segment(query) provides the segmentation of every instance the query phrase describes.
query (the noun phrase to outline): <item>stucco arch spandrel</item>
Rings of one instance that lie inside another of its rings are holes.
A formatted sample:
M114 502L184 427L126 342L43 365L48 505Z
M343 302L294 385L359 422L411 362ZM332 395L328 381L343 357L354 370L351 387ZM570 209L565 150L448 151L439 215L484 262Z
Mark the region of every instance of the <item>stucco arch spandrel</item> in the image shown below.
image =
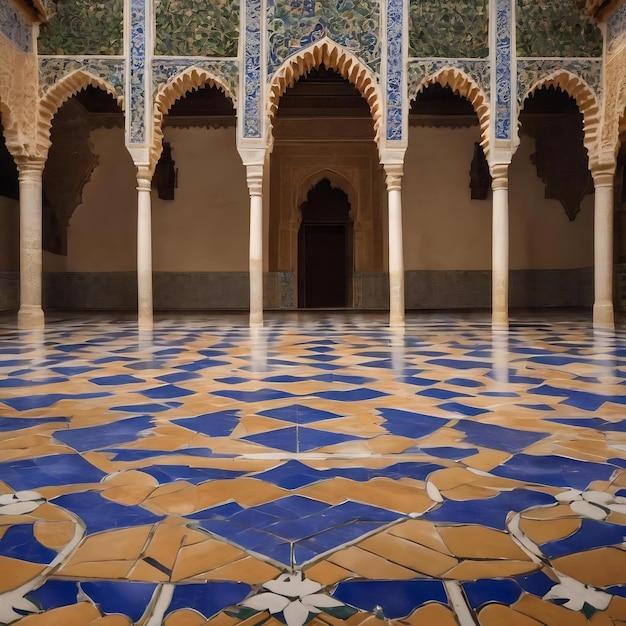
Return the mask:
M409 95L409 101L412 102L428 85L435 84L450 88L457 94L467 99L472 105L478 117L481 131L481 145L485 154L489 154L489 145L490 105L486 95L481 87L470 77L464 72L456 68L443 68L433 74L425 76Z
M383 106L383 99L380 87L373 72L353 54L328 38L323 38L286 60L273 75L269 85L267 99L267 113L269 121L268 129L271 133L271 127L278 108L280 99L287 89L294 85L296 81L312 70L318 68L322 65L337 72L357 88L369 106L374 125L376 143L380 146L380 141Z
M328 168L324 168L309 174L302 180L296 191L295 201L293 205L296 209L298 226L302 217L300 209L302 205L307 199L308 193L320 182L325 179L329 180L331 187L339 189L347 195L350 206L350 211L349 216L355 223L359 217L354 213L359 205L358 198L358 194L354 185L345 175Z
M626 131L626 48L623 48L620 53L611 58L607 64L605 70L604 112L602 124L601 147L604 158L613 162L620 147L620 139Z
M522 108L530 95L542 87L559 87L576 101L584 121L584 145L588 152L590 169L593 173L595 165L598 161L600 153L600 110L599 103L594 92L584 80L568 71L564 70L552 74L538 81L523 95Z
M113 96L123 110L123 99L110 83L84 70L80 69L66 76L50 88L40 100L38 110L38 148L41 155L45 157L50 147L50 132L54 116L65 102L88 86L99 88Z
M153 109L153 140L150 153L150 165L153 172L161 155L163 147L162 143L163 137L163 122L164 118L176 101L193 91L207 86L214 87L221 91L233 103L233 107L238 107L235 95L231 90L226 82L216 75L204 69L196 67L191 67L176 75L158 86L155 97L155 105Z

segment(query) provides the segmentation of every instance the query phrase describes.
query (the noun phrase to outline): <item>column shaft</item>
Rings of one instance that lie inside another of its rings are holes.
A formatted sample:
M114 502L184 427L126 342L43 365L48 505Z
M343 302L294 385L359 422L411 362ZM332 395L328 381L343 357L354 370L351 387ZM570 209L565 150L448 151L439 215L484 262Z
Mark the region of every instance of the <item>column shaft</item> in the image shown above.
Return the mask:
M593 322L594 328L601 328L614 329L613 292L613 175L603 175L595 178L594 238L594 293Z
M389 218L389 277L390 299L390 326L395 327L404 326L405 320L404 269L403 244L402 210L400 180L398 179L397 183L389 188L388 192Z
M263 197L262 193L263 185L263 165L247 165L248 184L250 196L250 222L249 245L249 270L250 292L250 313L249 322L251 327L263 327Z
M153 328L153 300L152 277L152 243L151 220L151 178L148 173L141 176L141 172L138 176L138 214L137 247L138 311L138 325L140 330L149 330Z
M506 173L494 176L492 184L493 194L492 225L492 329L508 329L509 254L509 222L508 199L508 179Z
M18 314L18 328L28 329L44 328L44 317L42 304L42 175L44 163L39 161L20 164L19 172L20 214L20 308Z

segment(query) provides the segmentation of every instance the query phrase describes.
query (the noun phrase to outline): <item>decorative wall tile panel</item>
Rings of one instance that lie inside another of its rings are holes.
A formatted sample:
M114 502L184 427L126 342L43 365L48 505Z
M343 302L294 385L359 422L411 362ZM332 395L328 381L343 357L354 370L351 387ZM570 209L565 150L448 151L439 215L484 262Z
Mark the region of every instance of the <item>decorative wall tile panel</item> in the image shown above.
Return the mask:
M244 138L261 138L261 8L261 0L247 0L246 5L246 26L244 59L245 83L244 120Z
M155 0L156 30L155 53L159 55L237 57L239 31L239 13L240 3L236 0Z
M101 0L86 2L82 0L65 0L47 5L49 21L41 25L38 43L39 54L62 55L81 55L85 54L102 55L123 55L123 0Z
M380 10L379 3L373 0L329 0L317 3L313 0L269 0L268 5L269 60L269 72L273 71L287 58L312 43L322 38L327 37L352 52L361 59L377 74L380 70L381 45L380 40Z
M23 52L28 52L32 50L32 26L25 21L20 11L9 0L4 0L0 5L0 35L2 35L11 41Z
M455 68L465 73L481 87L487 99L490 97L490 66L488 60L454 59L410 59L408 67L408 92L410 100L414 99L420 84L424 78L435 74L442 69L447 68Z
M626 4L622 4L610 17L607 24L607 54L612 55L626 45Z
M145 142L145 125L144 121L145 105L145 58L146 52L145 21L145 0L131 0L131 22L130 67L130 124L128 142L134 144L141 144Z
M119 95L124 95L124 64L123 60L96 58L42 57L39 61L39 96L43 96L52 86L74 71L82 69L110 83Z
M236 105L239 78L238 63L236 60L219 60L200 58L186 57L154 58L152 66L152 76L153 88L155 92L160 84L164 84L173 77L192 67L206 70L222 81L228 88L233 99L233 104Z
M511 5L510 0L496 0L496 43L495 60L496 70L495 119L495 140L511 140L511 103L512 95L511 72L511 38L512 26Z
M517 100L521 104L532 87L540 81L561 70L567 71L583 79L598 96L601 90L602 59L583 59L567 60L562 61L556 60L517 60Z
M488 53L488 0L411 0L409 8L409 55L415 57L486 57Z
M403 74L404 57L403 34L403 5L402 0L389 0L387 7L387 79L386 83L387 111L387 141L402 140L404 135L403 129L404 117L402 107L405 82Z
M517 0L517 55L531 57L593 57L602 55L602 35L600 29L576 12L575 2L566 3L553 0L539 3L535 0Z

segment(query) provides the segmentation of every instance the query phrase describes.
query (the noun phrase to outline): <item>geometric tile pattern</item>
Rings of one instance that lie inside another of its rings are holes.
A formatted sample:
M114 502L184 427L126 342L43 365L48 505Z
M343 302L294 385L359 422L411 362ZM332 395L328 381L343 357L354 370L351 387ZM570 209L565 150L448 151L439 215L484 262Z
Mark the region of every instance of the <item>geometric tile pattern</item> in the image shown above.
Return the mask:
M390 332L382 315L328 314L291 316L287 313L268 317L264 330L252 334L242 315L158 317L152 337L139 336L134 322L106 317L49 319L44 333L20 333L7 321L0 331L0 623L96 625L280 624L291 626L386 619L396 624L623 624L626 620L626 334L594 335L587 320L571 316L552 322L519 319L507 333L492 333L487 318L409 315L404 336Z

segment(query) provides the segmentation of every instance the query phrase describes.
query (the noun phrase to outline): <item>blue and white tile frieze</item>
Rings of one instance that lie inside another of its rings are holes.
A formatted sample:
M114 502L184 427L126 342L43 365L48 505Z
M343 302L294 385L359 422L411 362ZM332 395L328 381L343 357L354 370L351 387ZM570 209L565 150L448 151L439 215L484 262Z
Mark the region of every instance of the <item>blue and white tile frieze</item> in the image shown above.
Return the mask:
M9 40L23 52L31 52L33 49L33 29L31 24L27 23L22 14L10 0L3 0L0 3L0 34Z
M238 85L239 76L237 59L208 59L204 57L154 57L152 67L152 78L153 90L155 94L160 85L164 84L176 76L191 68L195 68L206 71L220 81L228 90L235 107L237 103Z
M404 82L403 71L404 47L402 34L403 30L403 0L389 0L387 6L387 79L386 84L387 116L387 125L386 138L390 141L400 141L404 138L403 94Z
M414 58L409 60L407 82L408 80L408 92L410 101L414 99L422 82L426 79L436 74L442 69L453 68L462 72L479 85L485 96L488 101L490 97L490 66L488 60L460 59L416 59Z
M83 70L101 79L112 87L118 96L122 96L124 92L124 62L122 58L117 59L88 57L79 57L75 58L63 56L64 57L39 57L39 94L41 98L49 89L59 82L65 77L78 70Z
M244 97L244 126L243 133L245 138L261 138L261 132L261 0L246 0L246 29L245 36L244 69L245 90Z
M607 32L606 36L607 44L607 54L612 55L626 45L626 4L622 4L610 17L607 23Z
M130 120L128 141L132 144L142 144L146 142L145 121L145 93L146 35L145 0L131 0L131 37L129 69L130 73L130 101L129 112Z
M517 60L517 100L520 105L534 86L560 71L566 71L584 80L599 98L601 89L602 59L591 58L593 59L563 59L553 60L547 59Z
M495 139L500 140L511 140L512 87L511 80L511 43L512 27L511 0L496 0L496 48L495 52L496 80L495 109Z

